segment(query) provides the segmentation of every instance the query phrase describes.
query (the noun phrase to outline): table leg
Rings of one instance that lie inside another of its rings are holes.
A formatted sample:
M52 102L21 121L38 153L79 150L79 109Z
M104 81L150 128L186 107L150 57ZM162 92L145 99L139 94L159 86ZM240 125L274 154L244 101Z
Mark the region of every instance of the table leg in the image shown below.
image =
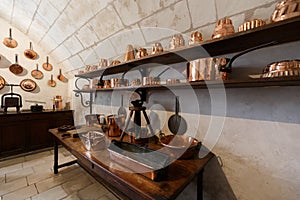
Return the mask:
M203 200L203 169L198 173L197 178L197 200Z
M54 174L57 174L58 172L58 144L56 140L54 140Z

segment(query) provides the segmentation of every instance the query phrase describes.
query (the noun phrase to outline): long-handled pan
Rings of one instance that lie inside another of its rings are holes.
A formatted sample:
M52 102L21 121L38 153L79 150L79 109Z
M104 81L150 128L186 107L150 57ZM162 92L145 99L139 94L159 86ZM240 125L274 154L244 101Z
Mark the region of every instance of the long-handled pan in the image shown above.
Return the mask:
M43 77L43 72L38 69L38 64L36 64L36 69L31 71L31 74L33 78L38 79L42 79Z
M179 112L179 103L178 96L176 96L175 109L175 114L174 114L169 118L168 123L169 130L174 134L178 134L181 135L185 133L187 129L187 125L186 121L183 117L178 114Z
M53 68L52 64L49 63L49 58L47 55L46 59L46 63L42 63L44 64L42 65L44 69L44 70L49 71L51 71Z
M55 87L56 85L56 81L53 80L53 75L51 75L51 79L48 81L48 85L52 87Z
M37 59L38 55L33 49L32 44L32 42L30 42L30 48L25 50L24 53L24 54L27 58L35 60L33 59Z
M23 72L23 68L22 66L18 64L18 54L15 54L15 63L11 65L10 65L9 69L13 74L18 75L22 73Z
M127 112L125 108L123 106L123 95L121 95L121 106L118 110L118 115L123 115L126 119L127 113Z
M18 42L14 39L12 37L12 30L10 27L9 32L9 36L10 37L4 38L3 43L6 47L13 48L17 47L18 46Z

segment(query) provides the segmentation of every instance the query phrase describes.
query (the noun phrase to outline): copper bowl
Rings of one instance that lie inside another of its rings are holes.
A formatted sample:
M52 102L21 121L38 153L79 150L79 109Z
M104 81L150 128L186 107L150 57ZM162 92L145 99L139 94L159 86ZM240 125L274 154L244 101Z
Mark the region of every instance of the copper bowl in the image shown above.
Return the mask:
M266 24L266 21L265 21L261 19L254 19L250 21L249 20L245 22L240 26L239 27L238 31L240 32L245 31L262 26Z
M164 147L168 148L174 157L178 157L180 159L190 159L194 157L199 152L201 145L201 143L196 139L192 137L183 135L164 135L162 132L160 135L160 142Z
M286 77L299 76L300 74L300 60L287 60L285 61L275 62L268 65L263 69L263 73L261 76L261 78L267 78L282 77Z
M287 19L298 16L300 15L300 0L284 0L276 4L274 12L272 13L270 21L273 22L281 21Z
M222 18L224 19L220 19L217 23L215 27L214 34L213 32L212 39L214 39L220 38L234 33L235 33L234 27L232 23L232 20L228 18Z

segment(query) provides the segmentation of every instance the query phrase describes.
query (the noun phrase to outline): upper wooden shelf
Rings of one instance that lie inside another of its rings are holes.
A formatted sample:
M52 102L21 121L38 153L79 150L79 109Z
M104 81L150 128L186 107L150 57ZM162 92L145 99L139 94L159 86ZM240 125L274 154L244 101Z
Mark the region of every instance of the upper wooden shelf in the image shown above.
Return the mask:
M275 41L280 44L296 41L300 40L300 16L282 21L265 25L248 31L235 33L220 39L210 40L204 42L200 45L194 45L169 51L166 51L157 55L149 55L149 56L122 63L118 65L104 68L74 76L82 78L92 78L120 73L128 71L136 67L144 64L156 66L159 64L166 65L193 60L201 58L214 57L242 51Z

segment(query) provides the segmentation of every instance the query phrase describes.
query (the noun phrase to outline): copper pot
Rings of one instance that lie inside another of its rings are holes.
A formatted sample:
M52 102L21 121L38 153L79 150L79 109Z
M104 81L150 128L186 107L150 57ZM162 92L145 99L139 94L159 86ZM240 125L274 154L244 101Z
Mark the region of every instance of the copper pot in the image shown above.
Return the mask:
M46 63L42 63L44 64L42 65L44 69L44 70L49 71L51 71L53 68L52 64L49 63L49 58L47 55L46 59Z
M125 124L125 116L123 115L109 115L108 117L107 115L108 132L108 136L111 137L117 137L121 136L121 134Z
M12 37L12 30L10 27L9 32L9 37L8 37L3 40L3 44L7 47L12 48L14 48L18 46L18 42L14 39Z
M37 59L38 55L33 49L32 44L32 42L30 42L30 48L25 50L24 53L24 54L27 58L35 60L33 59Z

